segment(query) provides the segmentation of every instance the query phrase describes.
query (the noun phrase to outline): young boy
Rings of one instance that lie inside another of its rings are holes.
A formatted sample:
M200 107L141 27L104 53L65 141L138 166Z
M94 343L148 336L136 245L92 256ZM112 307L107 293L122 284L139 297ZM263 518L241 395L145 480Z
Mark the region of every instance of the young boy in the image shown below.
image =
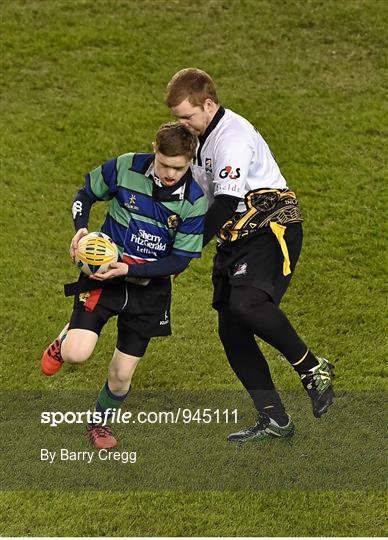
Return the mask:
M75 294L74 308L69 322L43 355L40 366L44 375L51 376L61 368L64 362L79 363L88 359L94 350L101 330L110 317L117 316L118 337L116 347L108 371L108 377L98 397L96 411L103 413L108 409L119 408L129 393L132 376L152 337L170 335L171 275L182 272L192 259L201 255L206 200L200 187L193 179L190 164L195 153L197 138L192 130L180 123L167 123L158 130L154 145L154 154L127 153L105 163L87 175L85 185L77 194L72 207L76 233L71 242L70 256L74 258L79 240L88 233L88 219L91 206L97 201L110 200L110 206L101 230L112 238L119 250L120 261L111 265L107 273L94 275L91 279L82 275L78 282L69 286L66 293ZM96 448L114 448L118 443L108 425L90 424L87 429L92 442Z

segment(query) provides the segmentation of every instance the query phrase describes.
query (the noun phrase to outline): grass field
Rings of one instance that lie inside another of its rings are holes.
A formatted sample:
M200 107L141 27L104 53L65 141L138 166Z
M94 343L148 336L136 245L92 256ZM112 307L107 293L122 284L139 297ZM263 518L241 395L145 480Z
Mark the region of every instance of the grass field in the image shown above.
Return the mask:
M385 500L381 482L385 467L375 471L367 458L371 434L382 435L380 423L368 424L368 419L382 414L381 396L386 389L384 361L386 357L384 280L386 267L384 182L387 176L387 56L388 3L384 0L91 0L3 0L1 7L2 40L1 59L1 137L2 223L1 390L7 393L7 407L1 411L2 438L24 433L28 434L37 419L28 417L29 391L58 394L62 391L97 392L103 382L115 340L115 323L109 323L91 360L79 368L66 366L56 378L46 380L38 372L41 352L63 326L71 311L71 300L62 296L62 284L77 278L66 252L73 233L69 206L85 172L109 158L127 151L150 151L152 139L159 125L170 117L162 101L166 84L174 71L191 65L205 69L215 78L223 104L249 118L268 141L289 184L298 193L305 220L305 242L297 273L282 306L311 349L336 363L338 400L323 422L333 440L353 432L355 448L364 453L363 472L376 479L363 487L323 484L323 489L267 487L260 490L180 489L118 490L113 482L101 490L39 489L26 482L23 489L10 489L5 481L0 498L0 534L15 536L223 536L382 536L388 532L384 527ZM212 243L175 285L173 311L174 337L154 340L135 375L134 392L153 391L237 391L241 388L229 369L217 337L215 312L210 310ZM284 358L264 345L278 387L285 392L300 392L300 384ZM244 467L254 475L263 463L277 473L276 451L258 446ZM325 432L296 408L300 446L304 436L312 452L315 428ZM340 456L335 445L323 468L319 458L309 464L319 478ZM357 411L357 392L368 392L370 410ZM93 209L90 229L97 228L105 211L102 204ZM4 462L8 476L15 474L6 445ZM355 404L348 417L340 411L341 402ZM12 424L9 413L25 412ZM306 400L304 414L311 414Z

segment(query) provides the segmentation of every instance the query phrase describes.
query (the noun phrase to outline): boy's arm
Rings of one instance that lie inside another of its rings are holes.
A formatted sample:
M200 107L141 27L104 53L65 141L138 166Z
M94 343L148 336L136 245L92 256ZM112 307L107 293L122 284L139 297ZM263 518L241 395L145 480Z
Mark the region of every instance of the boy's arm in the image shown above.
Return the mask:
M203 238L204 220L207 204L202 191L197 193L196 199L191 203L187 201L183 219L182 218L177 228L175 239L171 254L165 258L150 262L129 265L121 262L110 264L111 270L103 274L95 274L90 278L102 281L120 276L137 277L144 277L149 278L167 276L181 273L186 269L192 259L201 256Z
M173 254L161 259L141 264L128 264L123 262L111 263L110 268L107 272L102 274L98 273L94 274L91 278L99 281L105 281L105 280L123 276L127 277L150 278L163 277L178 274L184 271L190 263L191 259L192 258Z
M73 222L76 233L72 238L69 250L70 257L74 260L79 240L84 236L88 234L88 224L91 206L98 200L107 200L112 199L116 192L117 186L117 159L116 158L106 162L102 165L98 167L85 176L85 185L79 190L74 199L72 205L72 212Z
M76 232L71 241L69 252L71 259L74 260L79 240L84 236L88 234L88 223L91 206L95 201L88 194L84 186L78 192L73 200L72 209L73 224Z

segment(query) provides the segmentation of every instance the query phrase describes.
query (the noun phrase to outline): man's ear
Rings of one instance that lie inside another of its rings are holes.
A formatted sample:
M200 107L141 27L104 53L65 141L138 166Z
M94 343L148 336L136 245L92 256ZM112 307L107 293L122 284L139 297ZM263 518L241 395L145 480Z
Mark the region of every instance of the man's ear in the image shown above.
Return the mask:
M205 101L204 102L204 106L203 104L204 109L208 111L213 109L213 108L215 104L212 99L208 98L207 97Z
M155 154L156 152L156 147L157 149L156 144L155 142L154 142L152 142L152 147Z

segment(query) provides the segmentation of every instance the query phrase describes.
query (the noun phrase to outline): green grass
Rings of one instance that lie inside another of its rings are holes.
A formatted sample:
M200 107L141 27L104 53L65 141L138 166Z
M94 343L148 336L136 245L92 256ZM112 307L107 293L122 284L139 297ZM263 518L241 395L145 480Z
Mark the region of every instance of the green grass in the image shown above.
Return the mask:
M384 495L361 492L343 493L333 492L317 493L283 492L266 493L228 492L206 492L202 494L182 492L142 493L135 495L111 492L101 493L89 493L82 497L77 494L54 492L27 492L6 494L0 503L0 507L5 516L14 516L15 507L19 513L17 530L27 536L56 536L59 530L65 536L221 536L294 536L297 532L302 536L345 536L374 536L378 530L383 535L384 522L380 511L386 501ZM8 517L4 530L5 535L15 534L14 519Z
M267 139L290 185L298 194L305 218L305 241L300 264L282 307L310 347L336 363L338 391L385 390L384 363L386 357L384 281L386 262L384 254L385 216L384 180L387 176L387 63L386 58L388 10L386 0L227 0L114 0L5 0L0 8L2 28L1 131L2 229L1 388L11 390L97 390L102 384L115 340L115 323L109 323L91 360L79 368L67 367L54 379L43 380L37 368L42 350L62 327L71 310L71 300L62 297L62 284L77 277L66 253L72 234L69 206L85 172L109 158L127 151L149 151L156 129L170 116L163 103L164 87L173 73L184 66L199 66L214 75L223 104L248 117ZM114 485L105 493L22 491L1 493L0 514L7 535L141 535L291 535L383 536L384 495L377 490L273 491L230 493L226 491L117 493ZM239 390L239 384L230 371L217 338L215 313L210 309L212 245L175 283L173 311L174 337L154 340L135 374L134 387L140 390L209 389ZM284 390L299 390L299 382L280 354L264 346L277 385ZM99 226L105 208L94 208L90 228ZM258 462L266 461L266 452L258 447Z

